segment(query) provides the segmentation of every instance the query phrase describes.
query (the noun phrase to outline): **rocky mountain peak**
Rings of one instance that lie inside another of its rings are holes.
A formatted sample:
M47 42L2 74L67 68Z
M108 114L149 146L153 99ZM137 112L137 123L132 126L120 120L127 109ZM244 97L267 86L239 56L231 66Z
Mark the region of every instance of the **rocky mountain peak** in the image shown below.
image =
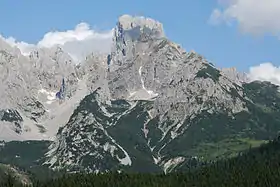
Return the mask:
M12 62L10 61L16 58L23 58L22 53L21 55L20 49L15 46L10 45L3 37L2 39L0 34L0 60L3 64L3 61Z
M249 81L249 79L246 73L242 73L238 71L237 70L235 67L232 67L228 68L224 68L220 69L222 73L223 73L230 79L240 85L243 83L245 83Z
M109 68L112 71L116 70L123 64L125 60L133 58L137 54L134 52L140 52L144 50L146 45L148 41L153 40L157 40L165 37L162 24L152 19L143 17L135 17L128 15L124 15L119 18L116 26L114 30L113 41L111 51L108 62ZM144 45L137 47L140 42Z
M1 38L0 36L0 50L5 51L3 50L8 51L12 51L13 47L7 43L4 39L5 38Z
M243 78L234 68L224 69L218 69L201 55L193 51L187 52L177 44L165 37L161 23L148 18L123 15L118 20L113 38L112 52L108 55L90 53L79 65L72 63L71 57L58 46L48 49L38 49L30 54L29 58L23 56L19 58L11 52L14 48L9 48L0 40L0 55L0 60L4 59L4 63L0 62L0 90L6 90L0 93L0 138L7 136L7 140L22 139L21 135L30 139L48 138L56 134L56 138L49 148L46 163L53 167L60 167L69 166L70 170L83 169L96 172L131 168L136 171L154 170L168 172L181 165L191 157L203 158L211 148L213 143L225 143L230 141L226 138L268 137L279 130L279 95L275 88L267 84L265 88L261 83L244 83ZM10 56L15 58L14 63L7 63ZM223 144L228 148L232 144ZM272 121L271 125L265 125ZM2 59L3 54L7 55ZM11 138L10 134L15 135Z
M158 38L164 37L164 33L162 24L159 22L150 18L132 16L128 15L124 15L119 17L117 26L119 31L121 32L121 30L127 31L135 29L141 31L142 33L147 32L145 33L153 34L153 37L160 37Z
M23 118L19 121L4 121L0 119L0 123L2 130L0 128L0 139L5 139L9 140L22 139L29 137L43 139L42 132L49 130L55 129L57 125L49 128L45 126L51 118L53 119L56 115L52 113L52 110L60 110L61 108L57 102L56 93L60 91L61 85L64 79L67 88L65 92L66 99L70 98L75 94L78 87L78 78L76 74L76 69L75 64L69 54L64 51L60 46L55 46L51 48L34 48L28 56L23 56L18 48L12 46L3 39L0 38L0 106L0 110L7 111L13 111L13 117L17 114Z

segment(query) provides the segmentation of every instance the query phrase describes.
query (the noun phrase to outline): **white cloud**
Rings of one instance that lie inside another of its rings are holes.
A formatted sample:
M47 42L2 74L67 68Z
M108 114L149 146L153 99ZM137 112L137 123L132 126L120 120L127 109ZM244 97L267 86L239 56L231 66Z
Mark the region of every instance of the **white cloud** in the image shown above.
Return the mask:
M274 66L272 63L268 62L264 63L263 63L257 66L251 67L248 74L249 79L253 81L253 80L268 81L274 84L279 85L280 85L280 66L278 67Z
M209 19L209 23L215 25L222 23L231 24L236 23L241 31L245 33L258 34L268 34L276 36L280 39L280 24L279 20L280 16L280 0L217 0L219 6L213 10L211 15ZM257 80L264 81L268 81L276 85L280 85L280 66L278 67L274 66L271 62L267 62L261 64L257 66L250 67L249 71L247 75L251 81Z
M27 42L20 42L16 41L16 39L12 37L4 38L4 37L0 35L0 39L4 40L7 43L12 47L16 47L20 49L21 53L24 55L28 55L30 51L36 47L35 45L26 43Z
M245 32L256 34L262 34L267 33L275 35L280 37L280 24L279 20L280 16L280 0L218 0L218 4L222 6L221 8L217 8L213 10L212 14L210 17L210 23L218 23L222 21L229 22L237 21L240 29Z
M25 42L20 41L16 41L16 39L12 37L6 38L6 42L10 44L11 46L15 46L19 48L24 55L28 55L33 49L37 47L41 47L50 48L56 45L62 45L63 49L74 57L78 59L84 58L88 54L92 52L110 52L110 48L112 39L113 30L106 31L102 32L97 32L91 29L87 23L79 23L73 30L61 31L55 31L46 33L40 41L36 44L29 44ZM1 39L2 38L0 34Z

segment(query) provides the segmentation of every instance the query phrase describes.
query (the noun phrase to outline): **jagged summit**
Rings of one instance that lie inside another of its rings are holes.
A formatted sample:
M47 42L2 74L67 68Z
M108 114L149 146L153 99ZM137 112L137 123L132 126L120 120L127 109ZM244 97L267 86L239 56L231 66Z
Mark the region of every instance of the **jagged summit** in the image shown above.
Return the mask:
M246 73L242 73L238 72L236 68L234 67L230 67L232 68L226 68L218 69L222 72L227 75L227 77L231 79L232 81L236 81L240 85L241 83L245 83L249 82L249 79Z
M12 50L12 48L4 39L4 37L3 39L0 35L0 50Z
M124 15L119 18L117 24L114 30L113 39L111 50L111 54L109 56L108 61L109 69L113 71L117 69L128 59L132 59L136 54L135 52L140 51L146 47L141 45L141 43L146 43L151 40L157 40L161 39L165 37L163 29L162 24L150 18L140 17L135 17L128 15Z
M136 42L137 41L141 41L149 39L157 39L164 38L165 36L162 24L159 22L150 18L140 17L135 17L128 15L124 15L119 17L115 30L113 40L116 42L122 42L126 46L125 42L128 41Z
M19 49L15 46L10 45L6 40L5 42L5 40L0 34L0 51L3 55L4 52L8 54L8 53L13 56L20 56L21 54L20 49Z
M136 28L142 29L144 33L145 32L147 32L143 29L148 29L152 30L157 37L164 37L164 33L162 24L159 22L153 19L145 17L140 17L128 15L127 14L119 17L118 22L118 26L120 26L125 30L130 30Z
M216 143L227 148L236 145L240 147L240 141L247 141L248 137L255 139L267 139L279 131L279 108L280 98L275 86L258 83L244 83L243 78L235 69L218 69L204 57L193 51L187 52L177 44L165 37L161 23L148 18L123 15L118 20L113 38L111 53L107 56L103 54L89 54L84 61L76 65L68 54L59 47L49 49L34 51L29 58L25 57L17 58L15 54L8 52L0 53L0 81L0 139L9 140L52 139L55 134L57 135L49 148L46 163L53 167L69 167L73 171L83 169L90 171L99 172L129 168L133 171L162 170L166 172L172 171L176 166L180 167L191 158L217 157L211 151ZM63 92L63 102L59 102L55 97L62 85L62 90L57 95L59 99ZM229 155L220 150L218 154Z

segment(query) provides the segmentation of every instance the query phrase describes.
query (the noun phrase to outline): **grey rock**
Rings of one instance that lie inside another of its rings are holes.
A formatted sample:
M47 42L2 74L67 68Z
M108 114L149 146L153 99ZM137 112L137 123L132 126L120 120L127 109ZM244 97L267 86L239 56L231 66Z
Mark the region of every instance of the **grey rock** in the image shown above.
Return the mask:
M69 54L65 53L59 45L49 49L43 48L39 48L31 52L29 56L23 56L18 48L9 46L4 40L0 39L0 104L0 110L3 110L7 108L17 110L23 118L22 124L27 130L21 133L28 133L16 139L25 139L25 137L32 138L28 135L34 136L38 139L45 139L44 135L40 131L37 127L42 126L47 129L52 127L44 127L44 124L47 124L50 119L54 118L52 111L57 110L66 110L66 109L55 104L50 104L53 102L58 103L55 97L55 93L59 91L62 83L62 79L64 78L66 83L66 100L70 100L79 87L78 83L79 79L77 72L78 71L75 63L72 59ZM11 141L15 137L11 134ZM2 129L1 133L5 134Z
M112 52L107 56L92 55L88 57L85 63L80 65L78 73L85 76L90 93L89 97L98 90L98 96L91 101L83 101L71 117L67 124L60 131L47 156L47 163L54 167L83 165L86 169L91 168L94 172L110 169L99 166L92 160L108 157L108 153L103 149L104 137L110 136L106 129L121 126L127 123L131 114L135 122L126 127L128 131L134 129L136 124L142 127L134 132L141 133L142 141L146 141L146 149L152 153L154 160L153 168L160 167L166 172L171 170L177 165L185 161L186 157L164 155L167 146L188 132L189 124L205 113L211 114L220 113L230 116L248 110L246 104L241 78L234 78L235 74L231 75L228 71L223 72L212 66L205 58L193 51L188 53L180 46L170 41L165 37L162 26L159 22L150 19L125 15L119 18L113 37ZM114 102L119 103L125 102L130 103L128 109L118 114L117 108L111 109ZM91 133L96 131L96 128L101 129L103 133L101 139L90 138ZM91 163L87 165L80 164L85 156L91 158ZM93 155L87 151L88 147L100 151ZM140 100L148 103L139 105ZM87 141L87 147L84 147L83 141ZM72 138L86 136L88 138L77 138ZM110 159L116 158L114 153ZM63 156L69 155L70 160ZM76 128L84 130L77 132ZM110 145L114 142L108 141ZM117 138L117 134L112 138ZM111 160L111 164L116 162ZM138 117L142 115L146 117Z
M134 18L125 16L120 18L114 35L115 47L111 54L112 58L108 75L110 93L113 99L118 99L145 100L156 99L154 108L158 114L163 114L169 110L169 116L173 118L184 118L200 112L203 110L211 110L211 106L207 104L210 100L215 103L216 107L222 110L230 110L234 113L242 110L246 110L240 100L234 101L228 91L231 89L240 89L235 86L235 81L212 66L201 56L194 52L187 53L178 45L165 38L163 32L162 25L157 22L144 18ZM171 108L175 105L180 105L182 109L179 113ZM203 74L203 71L208 71L201 78L198 74ZM145 34L149 35L149 38L142 39ZM126 51L125 55L119 51ZM206 74L213 73L212 77ZM199 97L200 103L195 97ZM135 34L134 30L140 31ZM128 23L123 22L128 19ZM149 30L144 30L149 27Z
M242 83L246 83L249 82L249 79L246 73L242 73L238 72L236 68L232 67L233 68L222 68L221 71L229 78L234 82L236 82L240 84L238 85L242 85Z
M4 109L6 110L1 110L0 113L0 121L6 122L11 124L11 128L17 133L20 134L23 130L22 124L23 120L23 119L19 113L18 112L18 111L11 109Z
M202 56L193 51L187 52L180 46L166 38L161 23L148 18L125 15L119 18L114 33L111 54L89 54L84 61L79 64L74 63L70 55L64 52L59 46L49 49L39 49L32 52L28 58L19 54L17 49L10 47L2 42L0 46L1 71L0 78L3 82L0 87L4 91L0 93L1 102L0 109L11 109L17 111L22 118L21 133L25 133L26 121L45 130L40 137L57 134L46 155L46 164L53 168L67 167L71 170L79 171L80 169L93 172L107 171L112 169L119 170L129 167L136 169L147 167L155 171L161 170L168 173L195 155L189 155L188 151L198 144L213 140L213 134L219 138L232 133L237 136L242 136L248 132L247 126L254 128L256 133L264 133L258 128L259 118L255 119L253 113L261 109L255 108L254 97L249 94L251 87L247 85L247 77L233 69L217 69ZM62 78L66 79L66 99L61 103L54 100L54 94L60 89ZM235 118L244 120L245 127L240 127ZM215 124L212 124L211 120L215 120ZM217 128L222 131L216 132Z

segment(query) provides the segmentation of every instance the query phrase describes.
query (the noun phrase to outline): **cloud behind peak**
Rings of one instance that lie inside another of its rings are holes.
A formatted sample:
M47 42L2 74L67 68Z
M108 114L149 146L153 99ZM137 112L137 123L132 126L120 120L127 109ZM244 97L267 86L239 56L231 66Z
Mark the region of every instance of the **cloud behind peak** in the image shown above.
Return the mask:
M84 22L80 22L82 23L77 24L74 29L70 30L62 31L57 31L59 30L47 32L38 43L34 44L30 44L22 41L18 41L12 37L5 38L0 35L1 38L4 38L7 43L14 47L14 46L18 47L23 55L28 55L30 52L38 47L43 48L50 48L54 46L59 45L74 58L80 60L84 59L89 53L94 52L109 53L111 45L112 40L113 30L102 31L98 32L90 28L90 25Z

